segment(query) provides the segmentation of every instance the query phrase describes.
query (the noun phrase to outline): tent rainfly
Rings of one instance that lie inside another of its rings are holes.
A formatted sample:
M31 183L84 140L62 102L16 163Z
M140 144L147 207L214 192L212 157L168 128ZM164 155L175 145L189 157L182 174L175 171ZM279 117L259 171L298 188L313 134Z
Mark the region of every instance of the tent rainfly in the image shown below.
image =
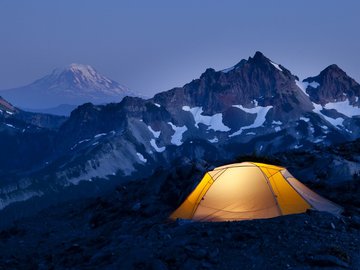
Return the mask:
M174 220L178 218L185 219L191 219L199 221L224 221L239 220L262 219L291 214L302 213L309 209L328 212L338 216L340 215L343 209L339 206L315 193L295 178L283 167L259 163L247 162L242 162L218 167L211 171L207 172L201 181L193 191L180 206L180 207L171 214L170 218Z

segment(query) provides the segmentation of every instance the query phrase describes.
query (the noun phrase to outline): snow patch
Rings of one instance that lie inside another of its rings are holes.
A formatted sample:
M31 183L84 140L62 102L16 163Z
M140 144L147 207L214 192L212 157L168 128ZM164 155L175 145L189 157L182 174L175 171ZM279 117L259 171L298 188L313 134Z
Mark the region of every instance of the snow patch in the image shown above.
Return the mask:
M308 86L311 86L313 88L318 88L320 85L318 82L314 81L309 83L308 82Z
M16 127L11 124L9 124L5 123L6 126L13 128L14 128Z
M94 138L97 138L107 135L107 133L100 133L96 135L95 134Z
M234 70L235 66L232 67L228 68L227 68L220 71L220 72L225 73L227 73L233 70Z
M154 105L160 108L162 106L160 104L156 103L154 103Z
M274 106L267 106L265 107L259 106L252 108L245 108L241 105L234 105L231 107L235 107L240 109L248 113L253 114L257 114L256 118L253 124L250 124L252 125L242 127L237 131L229 135L229 137L231 137L236 136L241 134L243 130L252 128L256 128L261 126L265 123L266 119L266 116L268 112Z
M7 111L6 112L7 114L11 115L15 114L13 112Z
M314 134L315 130L313 126L310 125L309 128L311 134Z
M312 142L314 143L318 143L323 142L323 139L321 138L317 138L317 139Z
M71 150L75 149L78 145L88 141L90 141L90 139L85 139L83 140L82 140L78 142L73 146L70 148Z
M140 153L138 152L136 153L140 161L144 162L145 164L147 161L147 159Z
M256 133L254 132L250 132L246 133L246 135L256 135Z
M217 143L219 141L217 137L216 136L212 139L207 140L211 143Z
M351 118L351 117L360 115L360 108L350 105L350 101L348 100L344 100L346 101L338 102L332 102L325 104L324 108L330 110L330 109L334 109L338 112L346 116Z
M269 62L277 69L282 72L283 71L278 64L275 63L271 61Z
M148 126L148 128L155 138L159 138L161 131L155 131L150 127L152 126Z
M300 117L299 119L303 121L308 122L310 121L310 119L305 117Z
M324 108L319 104L313 103L314 108L313 111L318 114L322 116L328 122L335 127L339 128L343 127L344 118L339 117L335 119L331 118L327 116L320 112Z
M275 126L275 131L278 132L281 130L281 127L277 126L276 128Z
M225 132L230 131L230 128L224 125L222 121L223 118L222 113L218 113L211 116L208 116L202 115L203 110L202 107L195 107L191 108L188 106L183 106L182 109L191 113L192 114L195 121L195 125L198 129L199 127L200 122L201 123L207 126L208 126L208 130L220 131L224 131Z
M281 125L284 124L280 121L277 121L273 120L272 123L274 125Z
M173 124L174 123L169 122L168 123L172 128L175 132L172 136L171 141L172 144L179 146L182 144L182 137L184 132L187 131L187 127L185 126L178 127Z
M151 139L150 142L151 146L158 152L159 152L159 153L164 151L166 147L165 146L163 147L158 147L155 141L155 139Z
M306 82L301 82L297 80L295 80L296 85L299 87L306 96L310 97L308 93L306 91L306 87L307 89L308 83Z
M296 145L295 144L294 149L298 149L302 147L304 145Z

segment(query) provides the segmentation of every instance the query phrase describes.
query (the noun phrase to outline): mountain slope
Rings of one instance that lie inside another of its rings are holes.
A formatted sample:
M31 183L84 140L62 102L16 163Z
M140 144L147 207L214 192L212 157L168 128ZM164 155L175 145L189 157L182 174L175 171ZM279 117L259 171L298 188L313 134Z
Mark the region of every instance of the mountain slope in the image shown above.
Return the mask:
M59 128L66 120L66 118L52 115L40 114L32 113L23 111L15 107L4 99L0 97L0 182L0 186L11 184L19 185L19 183L23 183L22 187L24 187L24 179L21 179L26 171L32 171L44 167L51 157L53 153L53 142L56 132Z
M47 109L65 104L72 105L79 105L88 102L92 102L95 104L100 104L112 102L119 102L125 96L134 96L135 94L125 87L99 73L92 67L88 65L76 64L72 64L62 69L56 69L50 74L28 85L23 87L0 91L3 96L17 106L22 108L31 109Z
M184 86L161 93L148 100L127 97L121 103L104 106L87 105L79 107L62 127L57 145L62 149L67 149L73 156L83 149L94 149L88 153L88 158L97 160L97 166L92 169L88 167L83 170L103 176L116 168L128 175L138 170L137 166L153 167L155 163L174 160L181 155L190 158L201 158L204 153L191 150L201 145L205 149L217 148L222 159L244 153L269 153L296 148L309 148L316 144L328 145L356 138L360 128L357 118L347 117L346 121L347 125L341 128L328 121L331 116L326 116L315 111L314 103L299 85L298 78L290 73L286 68L273 62L258 51L254 56L225 71L216 71L209 69L197 79ZM114 156L125 157L125 163L116 164L110 169L108 163L113 164Z
M308 78L303 81L303 89L313 103L314 108L313 111L322 117L333 126L338 129L347 131L353 138L357 138L360 134L358 129L360 122L360 103L359 99L360 95L360 85L336 65L331 65L326 68L317 76Z
M121 102L101 106L88 103L78 107L56 133L51 147L53 151L49 165L35 174L28 175L30 184L25 188L26 192L36 192L51 185L52 188L102 178L110 178L116 175L122 179L150 175L158 166L171 167L174 161L193 162L205 160L211 164L221 160L230 160L240 155L249 154L268 155L293 149L308 150L318 146L325 146L356 139L360 133L359 113L354 115L341 115L341 125L337 125L338 112L322 108L307 91L307 81L302 82L286 68L270 60L258 51L254 56L240 62L232 68L220 71L208 69L197 79L183 86L160 93L147 100L135 97L126 97ZM14 184L0 198L3 206L25 191ZM335 73L330 73L331 83L336 84L351 80L346 78L339 80ZM359 109L355 103L353 107Z
M175 163L173 167L160 170L145 179L123 183L110 191L91 199L78 198L48 208L39 213L1 227L3 221L9 221L0 211L0 245L1 253L0 268L9 269L43 268L48 269L67 269L72 268L85 269L182 269L186 267L190 269L263 269L265 264L270 269L323 269L326 265L330 269L359 269L360 263L359 245L360 245L359 181L349 185L338 186L327 189L318 185L311 188L344 207L346 211L345 215L339 218L324 212L310 211L301 214L284 216L271 219L228 222L193 222L182 220L169 223L168 218L170 214L194 188L206 169L199 162L181 166ZM309 171L316 171L316 167L312 167L312 152L301 156L305 156ZM288 165L292 163L289 154L283 162ZM34 204L34 200L25 204L29 210ZM322 156L317 156L316 163L322 162ZM278 161L279 155L273 161L266 161L270 163ZM327 175L322 175L322 179L326 179Z

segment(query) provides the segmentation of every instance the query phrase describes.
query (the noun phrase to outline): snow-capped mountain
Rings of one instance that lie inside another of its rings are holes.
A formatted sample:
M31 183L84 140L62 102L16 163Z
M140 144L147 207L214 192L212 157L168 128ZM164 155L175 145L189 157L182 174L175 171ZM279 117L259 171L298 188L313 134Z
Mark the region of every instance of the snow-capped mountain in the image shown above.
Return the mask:
M78 107L56 133L50 146L54 151L51 157L43 160L50 163L49 168L28 177L30 183L26 187L27 192L39 192L39 185L61 185L78 184L81 180L90 181L97 178L107 178L116 175L124 177L146 176L160 166L170 166L175 161L193 162L206 161L212 164L244 154L268 155L293 149L310 149L316 146L323 147L341 142L350 141L360 137L359 85L338 67L330 66L316 76L302 81L283 66L257 52L254 56L242 61L230 68L219 71L208 69L197 79L185 85L158 94L147 100L136 97L126 97L121 102L98 106L89 103ZM0 197L0 205L7 205L25 191L13 185L5 195Z
M289 149L308 148L315 144L326 145L359 138L360 124L359 118L360 110L356 104L350 105L354 112L345 114L341 110L341 106L327 110L314 102L307 92L308 88L304 88L306 81L302 82L288 70L272 61L258 51L254 56L242 61L233 67L224 71L206 70L199 78L183 86L155 95L152 99L126 98L121 103L102 106L84 105L75 110L70 118L61 128L61 140L56 144L62 149L68 149L70 153L75 154L82 149L95 148L88 158L93 159L95 153L101 153L96 159L97 166L87 165L83 176L78 177L73 181L99 176L103 177L119 170L126 175L136 172L139 166L151 166L181 157L210 159L210 155L204 156L207 151L217 152L221 157L230 157L245 153L272 153ZM341 113L341 126L337 114ZM333 80L338 83L338 77L334 76ZM353 96L360 96L357 92Z
M26 86L18 88L0 91L1 95L18 107L33 110L47 110L50 108L57 107L65 104L74 106L89 102L96 104L101 104L113 102L120 102L124 96L134 96L135 94L127 88L97 72L94 68L88 65L76 64L72 64L62 69L56 69L50 74Z

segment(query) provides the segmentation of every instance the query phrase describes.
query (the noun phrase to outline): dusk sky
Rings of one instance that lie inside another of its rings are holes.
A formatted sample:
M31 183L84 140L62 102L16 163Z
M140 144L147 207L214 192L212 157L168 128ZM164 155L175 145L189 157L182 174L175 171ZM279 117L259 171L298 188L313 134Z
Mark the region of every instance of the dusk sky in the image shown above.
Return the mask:
M127 1L109 0L105 1L75 0L52 1L46 0L2 0L0 4L0 89L12 88L28 84L50 72L53 68L65 66L73 62L92 65L103 74L127 86L133 90L149 96L176 86L180 86L198 77L206 68L211 67L217 70L227 68L252 55L257 51L262 51L266 56L288 68L302 79L316 75L328 65L336 63L360 83L360 37L359 33L360 19L360 1L355 0L343 1L285 1L193 0L171 1L167 0L141 1L131 0Z

